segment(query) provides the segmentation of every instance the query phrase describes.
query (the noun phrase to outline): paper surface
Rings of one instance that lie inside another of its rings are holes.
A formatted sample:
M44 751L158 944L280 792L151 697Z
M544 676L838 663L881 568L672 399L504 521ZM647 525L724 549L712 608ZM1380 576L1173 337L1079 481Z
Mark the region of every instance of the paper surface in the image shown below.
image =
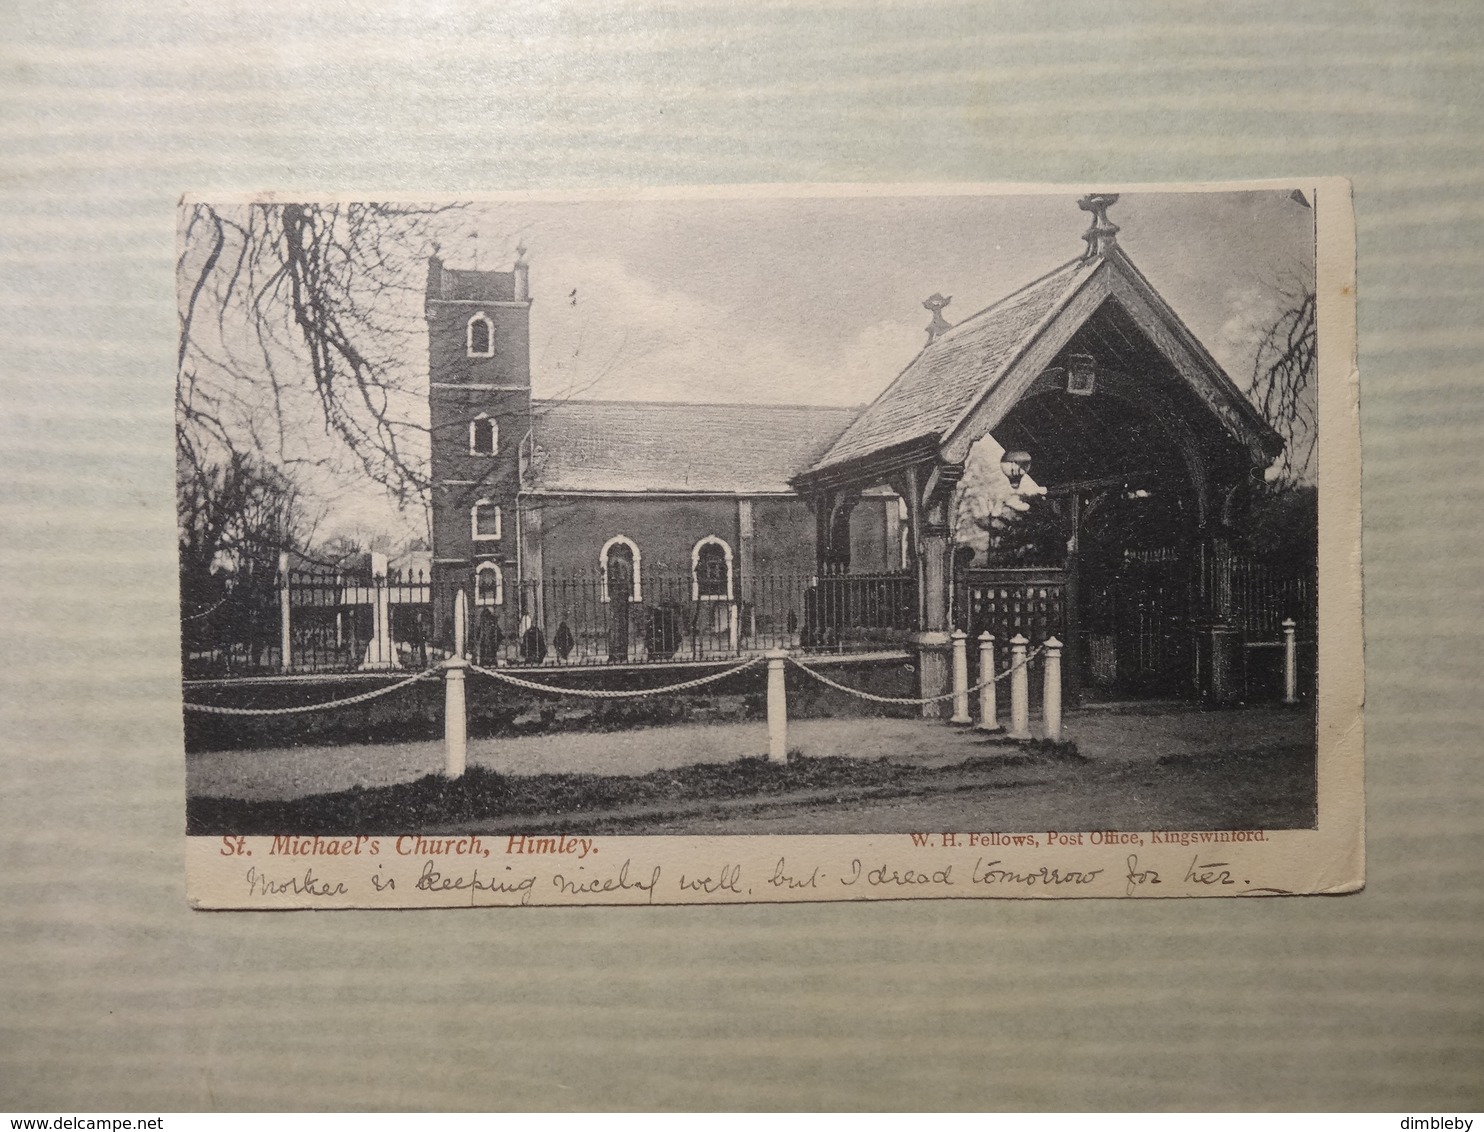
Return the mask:
M1246 1108L1433 1109L1479 1106L1480 911L1477 609L1479 601L1475 201L1477 14L1470 5L1268 7L1197 18L1184 5L1140 9L766 9L734 16L633 8L620 20L577 9L488 13L215 6L209 11L13 7L7 40L6 272L5 747L0 1082L12 1108ZM175 367L174 210L183 190L384 189L410 194L492 187L835 181L1145 182L1300 175L1352 177L1358 215L1368 664L1367 890L1341 900L815 904L776 908L556 909L449 914L203 915L188 908L181 876L182 763L169 383Z
M1360 596L1352 216L1343 180L1298 185L1153 186L1091 196L1053 187L729 188L397 205L186 200L180 214L182 603L188 762L188 892L199 908L711 903L995 896L1275 895L1351 891L1362 885ZM306 367L285 334L238 357L275 310L258 286L272 268L325 298L295 320L338 320L324 358ZM400 545L371 525L371 552L344 536L346 509L424 475L423 533ZM416 745L383 738L419 719L418 672L442 695L443 773L421 775ZM896 276L945 279L968 313L945 319L952 297L934 293L926 343L898 318ZM285 520L238 508L235 479L283 467ZM318 282L317 246L337 248L363 281L340 291ZM402 336L386 330L399 305L371 297L383 278L423 303ZM315 527L292 515L328 476L336 486ZM405 400L357 421L359 387ZM873 353L851 356L849 323L875 320ZM605 706L696 722L614 724ZM492 258L489 232L521 232L514 252ZM309 251L261 249L283 227ZM471 744L467 732L488 711L505 714ZM320 398L329 430L300 431ZM1015 280L1004 299L981 275ZM882 704L919 719L882 719Z

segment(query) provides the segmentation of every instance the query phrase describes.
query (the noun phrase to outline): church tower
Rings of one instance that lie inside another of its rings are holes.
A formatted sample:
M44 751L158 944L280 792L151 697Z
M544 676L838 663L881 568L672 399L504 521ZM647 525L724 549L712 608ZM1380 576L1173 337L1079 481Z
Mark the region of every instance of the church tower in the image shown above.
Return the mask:
M518 528L516 505L520 481L520 452L531 427L528 270L523 246L511 271L449 270L436 254L429 259L425 308L429 340L429 404L431 429L433 600L435 641L452 643L454 595L461 589L468 595L471 637L484 609L493 613L506 639L512 639L518 624L519 589L516 575Z

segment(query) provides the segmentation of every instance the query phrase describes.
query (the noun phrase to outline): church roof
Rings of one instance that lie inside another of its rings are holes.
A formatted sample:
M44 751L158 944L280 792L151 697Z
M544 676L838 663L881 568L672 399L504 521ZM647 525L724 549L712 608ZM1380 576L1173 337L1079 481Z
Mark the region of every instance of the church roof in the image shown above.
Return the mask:
M533 454L528 481L531 490L553 492L719 493L744 495L793 494L788 480L811 466L860 412L859 407L570 400L533 401Z
M957 324L926 346L886 390L871 403L813 466L813 471L833 466L916 440L942 438L975 400L1010 366L1037 330L1096 270L1102 259L1078 257Z

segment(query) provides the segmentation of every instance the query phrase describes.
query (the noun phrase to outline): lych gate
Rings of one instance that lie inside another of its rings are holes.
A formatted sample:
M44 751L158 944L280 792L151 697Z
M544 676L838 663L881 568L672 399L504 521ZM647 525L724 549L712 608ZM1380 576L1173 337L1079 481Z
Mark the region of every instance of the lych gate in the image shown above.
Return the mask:
M849 571L849 511L862 491L885 484L905 499L917 589L921 694L928 697L948 690L950 632L955 627L995 633L1004 665L1007 640L1016 630L1041 639L1053 632L1066 642L1066 672L1073 696L1085 688L1112 695L1199 696L1219 703L1235 697L1238 646L1229 580L1211 564L1227 561L1252 488L1282 449L1282 441L1116 243L1117 228L1106 215L1116 195L1094 193L1078 203L1093 215L1086 253L954 326L941 315L948 300L936 294L923 305L933 312L926 347L811 468L792 480L815 509L821 576ZM986 564L955 553L951 508L971 450L981 441L995 445L1009 483L1042 489L1023 492L1031 512Z

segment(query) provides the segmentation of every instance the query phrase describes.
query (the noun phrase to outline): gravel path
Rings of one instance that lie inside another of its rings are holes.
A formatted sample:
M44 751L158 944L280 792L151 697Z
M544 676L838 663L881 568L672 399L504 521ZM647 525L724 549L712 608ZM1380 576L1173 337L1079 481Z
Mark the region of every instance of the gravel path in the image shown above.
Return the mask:
M468 762L510 774L567 773L634 774L704 762L725 762L766 752L766 729L760 722L661 727L609 733L582 732L470 741ZM411 781L442 769L444 756L441 742L192 753L187 755L188 795L270 800ZM1150 763L1183 756L1200 759L1273 742L1301 743L1313 734L1312 715L1268 708L1206 713L1190 709L1142 708L1085 710L1068 715L1066 730L1084 756L1101 765ZM790 725L789 745L810 757L892 758L924 765L950 765L986 750L981 734L935 722L872 718L798 721Z

